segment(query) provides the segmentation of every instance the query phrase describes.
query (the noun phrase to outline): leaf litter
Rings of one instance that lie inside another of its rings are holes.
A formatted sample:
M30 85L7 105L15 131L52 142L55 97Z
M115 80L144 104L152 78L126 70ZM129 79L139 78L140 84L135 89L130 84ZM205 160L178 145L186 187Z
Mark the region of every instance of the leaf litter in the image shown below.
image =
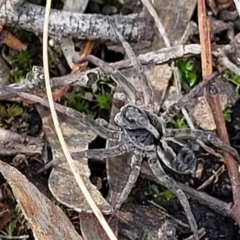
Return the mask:
M74 209L78 212L82 212L81 220L82 219L90 218L89 223L93 215L84 215L85 211L87 213L91 212L87 204L82 197L74 183L74 179L71 179L71 174L65 162L62 166L54 167L50 175L49 182L49 187L52 193L59 202L66 206ZM87 146L96 136L82 125L77 123L72 118L71 120L65 116L60 114L60 117L62 121L61 125L68 143L70 151L78 151L85 150ZM171 70L168 65L162 66L158 66L148 65L146 69L147 74L151 81L158 81L153 83L155 90L158 94L160 103L164 100L169 90L169 80L171 76ZM121 190L120 186L126 180L126 176L122 173L128 173L129 169L125 157L120 159L115 159L118 161L107 162L108 173L108 177L110 188L110 194L114 199L114 194L118 194ZM111 207L101 195L94 185L92 185L89 179L90 171L86 160L81 160L76 162L80 169L82 169L81 173L86 185L89 189L103 212L104 213L111 213ZM46 116L42 116L46 137L52 149L53 157L62 158L62 153L58 144L56 144L56 136L53 129L49 114L44 115ZM227 91L228 96L223 96L224 105L230 104L231 105L235 103L236 99L236 95L233 88ZM184 23L188 23L196 3L196 1L192 1L193 7L188 10L184 20L179 22ZM134 82L134 72L128 70L122 71L130 80ZM208 123L202 128L210 130L214 129L213 123ZM176 2L171 2L170 12L176 8ZM200 127L203 122L202 118L196 119L196 121ZM153 236L149 239L155 239L157 235L151 229ZM87 236L89 232L88 226L82 227L82 229L88 229L87 233L83 234ZM167 15L173 20L176 13ZM168 32L168 29L176 29L171 25L165 28ZM134 221L127 224L127 227L134 226ZM181 3L185 6L192 6L189 2L187 3ZM134 218L134 210L127 210L127 214L132 212ZM126 233L127 237L134 230L130 230ZM206 107L201 107L203 108L202 112L206 113ZM201 111L196 114L196 116L202 116ZM129 220L129 216L126 216L125 221ZM203 101L201 98L200 105L203 105ZM173 36L174 41L179 38ZM138 213L144 210L137 209ZM173 232L172 239L176 237ZM180 37L182 37L182 32L183 28L182 27ZM181 12L181 6L177 10ZM121 172L121 176L117 176L119 172ZM149 49L145 49L142 51L149 51ZM38 106L40 112L43 110ZM112 115L114 115L114 108L112 111ZM169 34L170 39L173 37ZM153 51L155 47L153 44ZM230 86L225 85L226 88ZM126 229L122 228L124 232ZM151 211L149 210L145 214ZM121 225L124 221L122 223L120 218Z

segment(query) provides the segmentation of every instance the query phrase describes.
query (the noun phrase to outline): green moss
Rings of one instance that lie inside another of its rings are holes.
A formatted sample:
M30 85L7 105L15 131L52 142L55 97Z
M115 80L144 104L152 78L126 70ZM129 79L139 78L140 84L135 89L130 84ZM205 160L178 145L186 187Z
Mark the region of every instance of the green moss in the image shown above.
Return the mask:
M26 224L26 220L23 214L19 205L16 205L14 212L14 216L8 224L1 230L0 231L1 234L8 237L14 236L18 236L24 234L22 231L22 230L27 229L23 226Z
M175 198L175 195L168 189L164 190L163 192L159 193L159 195L164 197L165 199L169 201Z
M184 118L178 118L175 123L174 126L176 129L183 129L188 127Z
M69 92L63 97L62 102L65 105L71 107L80 112L83 112L93 118L99 117L99 113L101 113L101 111L108 112L109 114L112 104L113 93L115 88L115 87L112 81L109 77L105 76L98 81L98 82L94 90L92 89L84 88L80 88L76 90L73 90Z
M110 110L112 103L112 94L104 91L104 89L101 90L103 91L98 94L94 95L96 99L95 102L96 100L96 107L99 107L101 109L105 109Z
M22 51L18 53L14 56L13 63L13 65L15 65L20 69L26 69L26 71L30 71L32 67L32 60L30 56L30 53L27 51Z
M196 84L197 80L197 73L195 69L193 60L184 60L184 59L176 62L176 64L179 70L181 78L181 80L185 83L190 87L192 87Z
M229 108L225 108L227 109L223 110L222 114L223 114L224 119L228 122L232 121L231 120L231 116L232 110Z
M14 118L19 116L23 113L23 109L18 105L14 104L8 104L4 105L0 104L0 119L1 121L5 119Z
M226 70L224 74L223 75L225 79L226 77L226 79L234 84L239 87L240 85L240 76L236 75L236 74L231 72L227 70L227 72Z

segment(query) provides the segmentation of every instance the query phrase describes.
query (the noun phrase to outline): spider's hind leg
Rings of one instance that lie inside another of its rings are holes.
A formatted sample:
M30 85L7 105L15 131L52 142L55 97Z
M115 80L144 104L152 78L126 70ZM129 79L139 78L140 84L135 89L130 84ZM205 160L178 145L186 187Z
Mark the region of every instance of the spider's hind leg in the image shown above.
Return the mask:
M202 81L197 85L187 94L182 96L178 101L167 108L165 112L162 113L160 117L161 117L164 123L170 122L174 116L176 116L185 105L199 93L202 88L207 86L214 78L217 74L215 71L214 73L210 75L207 79L210 79L208 80L204 80Z
M117 126L113 125L109 123L104 119L100 118L97 118L95 121L102 127L106 129L106 131L110 130L111 131L115 131L120 132L121 130L121 128Z
M83 157L95 159L102 159L119 156L125 153L131 152L134 148L132 144L123 142L115 146L109 148L97 149L90 149L80 152L73 152L72 151L71 156L76 159L79 158L83 158Z
M180 202L184 210L190 226L191 230L194 234L195 239L197 240L199 239L198 234L198 228L194 217L190 207L189 202L186 196L173 179L170 178L164 171L155 152L151 153L148 153L148 163L151 169L155 176L159 181L162 184L170 190L176 195ZM159 151L159 156L162 160L166 158L165 154L161 151Z
M235 159L236 160L240 163L240 158L238 152L233 148L229 145L224 142L215 135L211 133L196 129L192 130L193 129L166 129L166 136L173 137L177 139L198 139L205 143L210 143L214 146L222 150L227 152L232 155Z
M76 160L80 158L87 158L98 159L102 159L119 156L125 153L130 152L135 148L129 143L124 143L124 142L110 148L105 149L89 149L84 151L78 152L71 152L71 157L75 159L73 160ZM38 173L45 171L50 168L58 165L65 162L66 161L64 157L60 158L55 158L50 161L39 170Z

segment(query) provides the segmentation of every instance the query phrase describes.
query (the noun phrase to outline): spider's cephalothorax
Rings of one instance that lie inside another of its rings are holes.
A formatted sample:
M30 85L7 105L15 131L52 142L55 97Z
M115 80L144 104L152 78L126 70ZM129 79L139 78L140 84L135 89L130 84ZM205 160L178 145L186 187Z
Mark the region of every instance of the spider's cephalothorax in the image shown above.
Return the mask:
M192 173L196 169L197 161L194 152L184 140L197 139L206 143L210 143L216 147L228 152L239 162L239 156L235 149L223 142L213 134L199 130L183 129L178 130L165 128L166 122L170 120L178 111L204 87L208 84L205 80L190 91L188 95L183 96L180 100L171 106L163 113L159 116L153 109L154 103L153 91L150 83L147 78L139 61L135 56L131 48L116 28L115 24L112 25L117 37L123 45L127 54L138 73L138 77L142 90L142 94L127 80L121 72L112 66L93 56L87 56L80 62L89 61L98 66L104 71L112 76L113 80L122 87L125 94L116 94L114 97L115 101L120 96L119 102L121 106L120 112L114 118L116 126L109 124L103 120L95 122L86 116L82 117L81 121L103 138L108 139L117 140L118 144L110 148L102 149L91 149L83 152L73 153L72 156L77 158L84 157L99 159L119 156L127 152L132 152L131 163L131 170L128 181L121 193L113 210L117 211L128 196L137 179L141 169L143 158L146 158L149 165L153 173L158 180L175 194L178 198L185 211L188 221L196 239L198 239L197 230L197 225L186 196L173 179L170 178L163 170L161 163L177 173L186 174ZM52 166L49 163L47 167Z
M156 141L160 138L160 134L159 132L151 122L148 116L144 110L139 107L135 105L128 104L121 108L119 113L115 116L114 120L116 124L117 125L122 128L122 130L127 137L127 138L135 147L140 149L143 150L153 149L154 147L154 142L158 142Z

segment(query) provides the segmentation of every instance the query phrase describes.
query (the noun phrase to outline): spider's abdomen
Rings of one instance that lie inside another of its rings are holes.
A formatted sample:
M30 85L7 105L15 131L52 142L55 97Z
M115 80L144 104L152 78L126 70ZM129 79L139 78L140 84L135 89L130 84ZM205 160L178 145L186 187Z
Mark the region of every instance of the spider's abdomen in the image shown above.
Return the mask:
M186 147L180 148L182 149L178 152L176 160L177 165L176 167L178 171L185 174L189 174L194 172L196 168L197 162L197 160L195 154L192 149L189 148L185 146Z
M193 150L187 145L186 145L182 147L181 146L175 147L172 148L175 155L174 157L173 154L166 150L165 153L169 160L169 164L167 164L167 167L176 172L182 174L190 174L194 172L196 168L197 164L197 159Z

